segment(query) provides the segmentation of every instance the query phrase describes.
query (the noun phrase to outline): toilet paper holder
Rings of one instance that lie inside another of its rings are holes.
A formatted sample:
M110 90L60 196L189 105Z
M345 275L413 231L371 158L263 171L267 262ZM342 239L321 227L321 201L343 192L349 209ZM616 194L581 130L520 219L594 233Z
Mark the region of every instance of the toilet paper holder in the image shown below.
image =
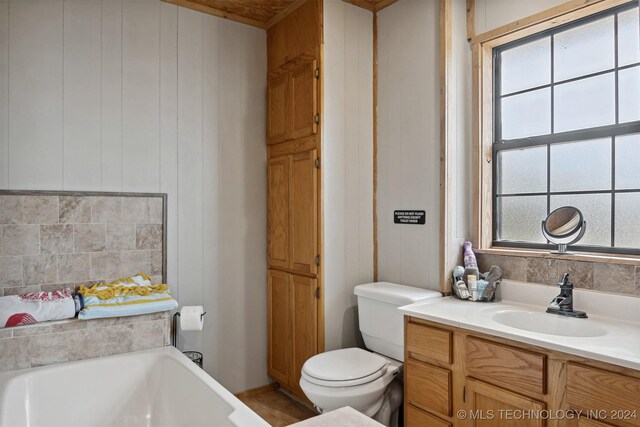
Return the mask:
M172 345L178 349L179 349L177 343L177 318L181 316L181 314L178 310L173 316L172 329ZM202 319L206 313L207 312L204 312L200 315L201 319Z
M201 368L203 368L203 355L201 352L193 351L183 351L183 354L187 356L190 360L197 364ZM181 312L177 312L173 315L172 330L172 343L175 348L179 350L178 346L177 337L177 327L178 329L177 320L180 315L181 317ZM204 312L199 316L202 321L202 319L207 312Z

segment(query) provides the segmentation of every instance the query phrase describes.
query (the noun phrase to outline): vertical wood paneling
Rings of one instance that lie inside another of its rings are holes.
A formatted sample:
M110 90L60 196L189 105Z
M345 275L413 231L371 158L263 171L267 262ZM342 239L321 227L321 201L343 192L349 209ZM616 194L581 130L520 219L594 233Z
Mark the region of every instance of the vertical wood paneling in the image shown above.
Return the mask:
M345 62L343 71L345 75L345 101L346 125L344 131L344 150L343 183L345 190L344 211L345 228L346 232L345 241L345 261L344 278L342 284L342 305L348 308L351 297L349 289L358 279L358 267L357 258L359 244L358 221L361 214L358 210L358 196L360 160L359 153L359 101L359 76L358 72L359 54L358 9L351 6L345 6L344 46L345 52ZM350 324L356 319L348 318Z
M159 150L159 124L160 24L160 2L147 0L135 0L123 2L122 82L123 90L122 124L123 128L122 176L123 190L128 191L154 192L159 190L160 173Z
M379 32L379 91L378 156L380 174L378 178L379 256L380 262L379 279L438 290L439 222L439 190L438 33L438 2L400 2L392 7L383 10L378 14ZM395 209L426 209L427 224L423 226L394 225L392 216Z
M180 301L180 284L178 280L178 198L178 131L177 127L178 119L177 55L178 7L165 3L161 3L161 13L160 90L160 191L168 194L167 231L167 243L169 256L167 262L167 279L176 298Z
M357 9L358 51L352 54L358 57L358 135L358 174L357 178L358 188L357 201L359 246L357 252L354 256L354 264L359 266L356 281L347 289L351 304L357 304L357 300L352 291L354 285L373 281L373 214L371 209L373 197L373 71L373 49L372 16L364 10Z
M9 92L9 188L38 189L62 189L63 158L62 113L63 53L63 0L41 0L43 1L12 2L10 6L9 21L10 30L9 51L9 78L11 82Z
M325 108L323 152L324 218L325 330L325 350L356 345L356 299L353 295L353 288L358 284L369 282L373 279L373 218L371 203L373 195L372 133L373 89L372 75L373 63L372 16L370 12L343 2L326 2L324 9L325 16L324 95Z
M100 191L159 191L168 193L168 282L181 305L203 304L208 312L203 333L182 332L179 338L181 348L204 351L206 372L219 376L224 386L235 392L268 384L266 369L266 143L265 139L266 95L266 35L264 31L153 0L66 0L63 10L63 0L0 0L0 187L54 189L66 187Z
M101 158L102 190L107 191L122 191L122 76L122 34L123 0L102 0L101 70L102 89L101 96L101 112L102 116L101 125L102 140L101 144L102 154Z
M178 256L178 281L189 285L180 288L181 304L186 305L201 304L203 296L203 211L203 111L203 14L179 7L178 14L178 201L178 254L189 254L189 256ZM183 334L185 347L202 349L202 334Z
M64 42L63 59L64 69L63 92L63 115L64 155L63 186L64 190L89 190L101 187L102 174L101 147L101 0L64 0Z
M229 21L219 20L219 95L220 115L219 120L220 162L218 174L219 180L219 239L226 244L219 249L219 289L221 326L220 331L220 366L237 366L232 370L220 370L219 377L223 384L250 384L254 388L269 381L264 370L267 351L266 328L267 312L265 279L267 275L266 260L266 244L263 239L266 234L266 146L264 142L266 110L266 50L266 36L262 30L244 28ZM251 340L243 331L252 329Z
M526 0L476 0L475 11L476 11L475 20L475 30L476 34L480 34L510 23L569 1L570 0L538 0L534 1Z
M322 173L324 198L324 252L323 256L325 327L325 351L341 348L342 338L341 330L344 313L345 266L345 244L346 232L344 219L345 203L345 146L346 104L344 96L346 89L345 74L346 58L344 33L347 25L345 18L346 3L340 2L324 2L324 26L325 43L324 58L324 102L323 139L321 159L323 167Z
M9 3L4 1L0 3L0 188L8 188L9 184L9 160L8 156L9 140L9 123L8 119L9 115L9 98L8 98L9 84Z
M203 157L205 164L203 172L203 257L204 263L202 280L204 284L204 300L208 305L207 309L211 316L207 315L205 322L207 333L204 337L204 352L209 356L204 360L205 368L215 376L219 373L218 366L219 362L218 351L223 344L220 340L219 293L218 287L207 285L212 278L217 276L219 270L218 259L218 243L219 239L218 226L219 196L218 169L209 166L220 164L218 152L220 142L218 138L219 122L219 50L218 19L205 15L204 22L204 35L203 47L204 51L203 114L205 118L203 129Z

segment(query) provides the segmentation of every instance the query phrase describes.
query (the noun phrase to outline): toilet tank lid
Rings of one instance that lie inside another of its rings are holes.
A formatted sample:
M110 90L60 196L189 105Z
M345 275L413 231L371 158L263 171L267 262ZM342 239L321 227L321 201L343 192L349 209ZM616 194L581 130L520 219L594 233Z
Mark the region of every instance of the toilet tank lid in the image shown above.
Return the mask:
M358 285L354 288L354 294L360 296L387 303L402 306L426 299L441 298L442 294L437 291L385 282L377 282Z

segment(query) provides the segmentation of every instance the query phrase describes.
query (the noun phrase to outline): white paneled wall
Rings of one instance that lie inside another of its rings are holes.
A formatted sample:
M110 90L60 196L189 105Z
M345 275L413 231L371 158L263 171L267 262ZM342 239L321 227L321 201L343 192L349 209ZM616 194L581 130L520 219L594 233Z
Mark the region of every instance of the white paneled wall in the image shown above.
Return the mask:
M373 275L373 62L372 13L342 1L327 1L324 5L324 103L323 142L324 240L325 333L325 350L355 346L357 333L357 313L355 309L357 302L353 292L355 285L372 281Z
M480 34L510 23L569 1L571 0L475 0L475 30L476 34Z
M438 1L402 0L378 13L378 233L379 279L409 285L438 290L439 224L439 159L440 153L439 130L439 20ZM426 225L402 225L393 223L393 210L426 210Z
M233 392L268 384L266 369L266 148L265 137L266 35L262 30L152 0L0 0L0 188L156 192L168 192L168 282L182 305L204 304L207 313L203 333L181 333L181 347L204 352L205 368Z

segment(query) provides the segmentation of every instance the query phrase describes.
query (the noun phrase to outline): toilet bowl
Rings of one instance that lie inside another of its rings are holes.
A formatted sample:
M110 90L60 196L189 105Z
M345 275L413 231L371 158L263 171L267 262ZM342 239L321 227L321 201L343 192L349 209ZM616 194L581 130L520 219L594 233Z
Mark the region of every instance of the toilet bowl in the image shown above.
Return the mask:
M300 386L307 397L322 414L348 405L387 426L397 426L397 413L402 401L402 360L404 356L403 317L398 307L429 298L441 298L439 292L383 282L355 286L354 292L358 297L358 308L360 328L367 348L372 351L356 348L349 348L330 351L313 356L304 363L301 373Z
M402 363L359 348L349 348L323 353L308 360L303 367L300 384L305 394L322 413L344 407L345 403L368 416L372 417L379 411L382 406L387 387L401 372Z

